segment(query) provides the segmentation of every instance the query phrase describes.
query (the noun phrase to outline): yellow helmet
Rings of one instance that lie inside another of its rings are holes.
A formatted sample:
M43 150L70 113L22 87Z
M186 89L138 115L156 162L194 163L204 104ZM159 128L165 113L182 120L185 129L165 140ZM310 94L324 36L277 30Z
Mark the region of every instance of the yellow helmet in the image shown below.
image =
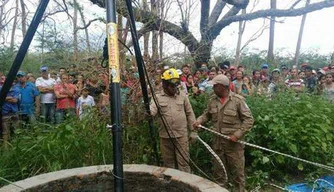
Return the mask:
M171 68L167 70L161 75L161 79L164 80L168 81L172 79L179 79L179 75L176 69L172 68Z

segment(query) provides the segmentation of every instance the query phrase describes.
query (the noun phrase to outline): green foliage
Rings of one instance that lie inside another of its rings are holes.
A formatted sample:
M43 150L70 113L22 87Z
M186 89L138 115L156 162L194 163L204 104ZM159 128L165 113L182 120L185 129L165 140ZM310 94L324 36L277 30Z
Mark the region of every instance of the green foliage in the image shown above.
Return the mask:
M102 164L111 164L113 161L111 132L106 129L109 117L101 117L96 114L91 115L89 119L80 121L72 119L56 127L43 124L38 124L29 129L22 129L17 131L9 149L0 148L0 177L13 181L23 179L35 175L47 172L70 168ZM262 96L248 97L247 102L252 111L255 121L255 125L245 138L248 142L281 152L312 161L333 166L334 158L334 132L333 128L334 122L333 105L317 96L301 95L297 97L289 93L281 93L271 100ZM264 184L272 179L284 183L291 182L291 178L313 179L326 172L320 168L291 159L252 148L246 147L246 154L247 182L250 188ZM124 117L131 119L124 127L123 136L123 163L134 163L155 164L153 141L159 144L158 135L154 133L153 140L146 122L143 123L143 113L125 110ZM206 173L211 177L212 169L212 156L201 143L197 142L190 146L190 154L195 163ZM209 95L191 96L190 100L197 118L206 109ZM199 136L210 145L212 144L212 134L205 131L200 131ZM192 167L195 174L202 175L196 168ZM2 185L7 184L1 181Z
M334 123L334 118L333 109L334 105L329 103L318 96L312 96L304 94L297 97L293 94L289 93L283 93L271 100L260 96L246 98L251 109L255 119L255 125L246 138L248 142L256 144L267 148L311 161L333 166L334 158L334 131L333 127ZM285 179L287 174L295 176L299 174L304 175L316 172L320 173L324 171L323 169L279 155L275 155L252 148L247 148L246 158L251 171L260 170L267 173L272 177L278 179Z
M108 164L112 162L112 150L110 134L105 128L105 124L100 122L98 116L93 116L94 120L90 119L80 121L72 119L54 128L51 126L39 124L28 129L20 129L16 131L16 134L8 149L1 148L0 153L1 157L0 166L0 176L9 180L17 180L32 176L37 174L69 168L101 164Z

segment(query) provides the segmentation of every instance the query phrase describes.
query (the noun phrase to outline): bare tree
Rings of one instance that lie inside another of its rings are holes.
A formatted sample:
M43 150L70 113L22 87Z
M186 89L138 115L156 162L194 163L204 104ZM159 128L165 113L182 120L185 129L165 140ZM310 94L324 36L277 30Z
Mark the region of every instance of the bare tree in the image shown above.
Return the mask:
M144 59L147 60L149 59L149 41L150 33L145 33L144 36ZM147 10L148 9L147 0L143 0L143 9Z
M15 40L15 35L17 23L18 14L19 6L19 2L20 1L16 0L16 6L15 11L13 24L11 36L10 47L10 48L13 52Z
M159 34L158 32L159 28L158 30L153 30L152 33L152 59L153 61L157 61L159 57L158 54L159 49L158 48L158 38ZM159 13L158 12L159 8L158 10L158 1L154 0L151 0L151 7L152 13L156 16L158 16Z
M24 2L24 0L20 0L21 8L21 17L22 29L22 33L23 37L25 37L27 29L26 30L27 24L26 20L27 16L27 15L25 7L26 6Z
M298 67L299 60L300 56L300 50L302 39L304 27L306 19L307 14L304 14L302 17L302 19L299 32L297 44L296 49L294 61L294 64ZM306 2L306 6L308 6L310 4L310 0L307 0Z
M91 53L90 38L89 39L88 27L85 27L84 29L85 33L86 41L88 52L89 53ZM84 26L88 26L87 25L83 12L83 8L79 6L81 5L77 4L78 5L78 9L81 19L82 22Z
M74 10L72 19L73 25L73 60L76 61L78 60L78 42L77 27L77 23L78 7L77 0L73 0L73 6Z
M238 66L240 62L241 45L242 41L242 37L245 29L246 23L246 21L239 21L239 25L238 38L236 50L235 62L235 66ZM242 14L246 14L246 9L243 9L242 12Z
M275 24L275 16L272 16L270 20L270 28L269 41L268 54L267 58L268 62L273 63L274 61L274 40ZM270 5L272 10L276 10L276 6L277 4L276 0L271 0Z
M7 20L7 16L6 16L9 12L10 11L6 12L5 13L5 8L6 4L10 1L8 0L2 0L0 5L0 39L2 34L2 33L5 27L10 21L11 20L7 21L6 18Z
M163 56L163 46L164 34L162 30L159 30L159 60L162 60ZM159 10L160 14L160 18L164 18L165 5L165 1L164 0L160 0Z
M204 62L208 62L211 56L213 41L221 34L222 30L232 23L241 21L252 20L260 18L273 17L290 17L299 16L311 12L334 6L334 0L324 0L305 6L298 8L276 9L264 9L245 14L246 15L238 14L240 9L244 9L248 6L249 0L224 0L218 1L212 9L210 9L210 5L211 1L208 0L204 1L200 1L201 11L197 14L200 14L200 39L197 39L190 30L185 30L179 25L155 15L149 10L144 10L139 7L134 7L135 18L137 22L143 23L143 27L138 31L138 35L141 36L146 33L155 30L160 30L174 37L186 45L193 59L197 66ZM129 16L125 4L118 0L117 11L125 17ZM103 7L105 6L105 0L89 0L93 3ZM225 4L229 4L233 6L225 6ZM298 0L294 0L295 3Z

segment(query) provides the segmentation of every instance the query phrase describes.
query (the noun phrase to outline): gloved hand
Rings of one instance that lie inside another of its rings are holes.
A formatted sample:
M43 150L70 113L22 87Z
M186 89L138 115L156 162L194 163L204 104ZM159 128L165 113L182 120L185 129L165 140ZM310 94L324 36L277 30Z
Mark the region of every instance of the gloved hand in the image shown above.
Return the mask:
M200 129L200 125L202 125L198 122L197 122L193 123L192 127L193 125L194 130L199 130Z
M230 135L229 138L230 141L237 142L238 140L238 138L234 135Z
M197 136L198 136L197 132L191 132L189 136L189 143L192 144L196 142L197 140Z

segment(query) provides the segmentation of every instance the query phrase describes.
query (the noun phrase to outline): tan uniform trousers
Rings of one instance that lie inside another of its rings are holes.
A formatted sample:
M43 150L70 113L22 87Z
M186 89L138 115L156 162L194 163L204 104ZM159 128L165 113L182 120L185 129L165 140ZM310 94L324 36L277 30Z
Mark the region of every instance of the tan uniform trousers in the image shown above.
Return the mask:
M190 167L187 162L189 162L189 148L188 139L187 135L182 137L178 137L177 140L180 145L178 145L175 138L169 139L171 138L160 138L160 145L162 156L163 161L165 167L178 169L179 170L190 173ZM183 158L180 154L176 148L175 149L172 141L176 144L177 148L181 146L183 148L178 150L183 154ZM183 159L185 158L186 160Z
M244 149L244 145L221 138L219 139L214 140L214 150L220 158L224 165L227 170L228 180L232 183L234 187L231 191L245 192L245 179L244 170L245 164ZM222 167L215 158L213 161L213 172L214 176L218 183L226 188L228 188L227 182L224 171Z
M8 145L8 143L10 139L10 135L13 130L18 127L18 115L7 115L2 117L2 132L4 144L5 147L9 146Z

